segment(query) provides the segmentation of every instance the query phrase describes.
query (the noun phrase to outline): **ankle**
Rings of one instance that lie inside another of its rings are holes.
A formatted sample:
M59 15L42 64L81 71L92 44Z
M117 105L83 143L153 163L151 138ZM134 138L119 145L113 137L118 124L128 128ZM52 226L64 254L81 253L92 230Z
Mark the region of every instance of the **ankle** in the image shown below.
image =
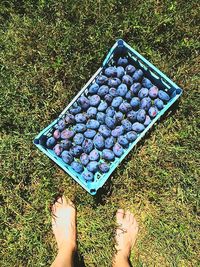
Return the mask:
M66 244L60 244L60 246L58 248L59 253L61 254L65 254L67 250L68 254L70 251L72 255L73 254L77 251L77 246L76 242L74 243L72 242L69 244L64 243Z

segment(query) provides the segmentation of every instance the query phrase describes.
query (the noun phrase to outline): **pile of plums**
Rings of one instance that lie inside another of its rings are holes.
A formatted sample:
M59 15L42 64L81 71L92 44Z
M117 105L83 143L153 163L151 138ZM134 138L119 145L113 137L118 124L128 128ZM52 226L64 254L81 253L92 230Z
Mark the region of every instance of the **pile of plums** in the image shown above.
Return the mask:
M54 151L57 156L61 157L64 162L68 164L87 181L93 181L95 173L105 173L109 171L111 163L115 160L116 157L121 157L125 149L127 149L131 143L135 141L141 132L151 123L152 119L156 117L159 112L170 99L170 97L166 91L160 89L156 86L146 77L141 69L137 69L131 65L126 57L121 57L115 62L115 66L107 66L70 108L63 118L58 121L52 133L52 136L47 139L46 146Z

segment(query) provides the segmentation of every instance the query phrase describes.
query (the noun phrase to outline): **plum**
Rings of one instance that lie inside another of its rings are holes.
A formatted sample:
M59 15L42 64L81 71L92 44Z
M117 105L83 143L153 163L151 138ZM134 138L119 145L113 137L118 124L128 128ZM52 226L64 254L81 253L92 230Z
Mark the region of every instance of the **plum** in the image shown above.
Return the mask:
M74 160L73 156L69 153L69 151L64 150L61 154L61 156L64 162L68 164L69 164Z
M159 110L163 109L164 105L163 101L160 99L158 98L154 100L154 104Z
M122 83L122 84L119 85L116 92L117 92L118 96L124 97L126 94L128 90L127 85Z
M64 139L68 139L72 138L75 134L75 132L71 130L67 129L66 129L62 131L61 134L61 138Z
M75 120L74 115L73 115L69 113L67 114L66 114L65 118L65 122L67 125L72 124L76 121Z
M83 152L89 154L92 150L94 146L93 141L90 139L85 139L82 144L82 146Z
M125 114L126 113L132 110L132 109L131 105L127 102L122 102L124 103L121 103L119 107L119 111Z
M83 165L86 166L89 162L89 158L88 154L84 153L83 152L80 156L80 160Z
M114 97L118 96L117 89L113 87L112 86L109 90L109 94Z
M113 77L117 76L117 71L116 67L110 66L111 67L107 67L104 71L104 74L108 77Z
M121 121L121 123L124 128L124 129L126 132L131 131L132 127L132 126L131 122L127 119L125 119Z
M56 143L56 139L53 137L49 137L51 138L48 138L46 142L46 146L49 148L52 148Z
M107 103L103 101L103 102L100 103L97 109L99 110L97 111L103 112L107 109L108 105Z
M144 111L148 111L151 106L151 99L149 97L145 97L141 99L140 108L146 110Z
M108 80L108 86L111 87L116 87L120 85L121 84L121 80L119 78L115 77L116 78L112 78Z
M63 146L62 148L61 144L56 144L53 149L56 155L59 156L60 156L63 150Z
M108 149L104 149L102 152L102 158L106 160L110 161L114 160L115 156L112 150Z
M75 115L81 112L82 108L79 106L75 106L77 107L73 107L69 109L69 112L73 115Z
M110 136L111 135L111 131L108 127L107 125L101 125L99 128L99 132L102 136L106 138Z
M107 115L105 119L105 123L110 129L114 129L116 124L116 119L108 116Z
M74 145L76 146L72 146L70 149L70 154L74 156L75 157L79 157L83 152L83 148L79 145Z
M143 123L145 121L146 115L146 111L143 109L139 109L137 113L137 121L141 123Z
M127 65L125 69L126 73L126 74L130 75L134 75L132 74L134 73L136 69L133 65L129 64L130 65Z
M125 73L125 71L123 67L122 66L118 66L117 69L117 78L121 79L124 75Z
M105 75L99 75L96 79L96 83L99 85L103 85L107 83L108 79Z
M148 126L151 122L151 120L149 116L147 114L145 120L143 124L145 125L143 126Z
M126 137L122 135L123 136L119 136L117 140L120 145L124 147L128 147L129 142L127 138Z
M153 99L155 99L158 95L158 88L156 86L152 86L149 90L149 96Z
M137 133L133 131L131 131L127 133L126 136L127 140L130 142L132 142L136 140L137 138Z
M128 63L128 59L124 57L120 57L117 61L117 65L120 66L121 66L125 67Z
M156 117L156 116L158 112L157 108L152 106L152 108L151 106L148 112L149 116L152 118Z
M105 148L109 149L113 147L115 142L114 138L115 137L111 136L105 139Z
M100 86L100 88L98 90L97 94L101 97L102 97L109 93L109 87L107 85L104 85Z
M105 144L105 141L103 137L100 133L97 133L94 138L93 141L95 147L100 150L104 148Z
M57 129L53 132L53 136L55 139L59 139L61 135L60 131Z
M148 91L148 89L143 87L143 89L142 87L138 93L138 97L141 99L148 96L149 89Z
M99 165L99 170L103 173L104 173L108 172L110 168L108 164L104 162L100 164Z
M126 93L125 98L126 100L130 101L132 99L133 95L133 94L130 90Z
M91 119L87 121L86 127L89 129L94 129L95 130L99 128L100 124L97 120Z
M86 115L81 113L77 114L75 116L75 121L78 123L85 123L87 120Z
M117 108L118 108L123 101L123 98L120 96L116 97L115 97L112 102L111 105L112 107Z
M139 83L133 83L130 88L130 90L133 94L137 95L139 91L141 88L141 84Z
M74 130L74 131L78 133L82 133L86 131L86 129L87 129L85 124L79 123L75 125Z
M95 149L93 150L89 153L89 160L92 161L98 161L100 159L100 155L98 151L98 150Z
M106 116L113 117L114 117L115 113L115 109L111 106L109 106L106 111Z
M122 78L122 83L126 84L127 86L131 86L133 84L133 80L131 76L126 74L126 76L125 74Z
M86 170L82 173L82 177L87 181L93 181L94 180L94 176L93 173L87 170Z
M87 165L86 167L88 171L92 172L93 173L97 172L98 170L98 162L96 161L90 161Z
M138 122L134 122L136 123L133 123L132 128L132 130L138 133L142 132L145 128L143 124Z
M60 144L64 150L69 150L72 145L72 142L70 140L66 139L64 140L62 140Z
M142 86L149 89L153 86L152 82L147 78L143 78L142 82Z
M71 163L71 167L74 168L72 169L78 173L82 173L84 169L83 165L81 163L74 161Z
M84 139L84 138L83 134L79 133L75 134L75 135L73 139L74 143L77 145L81 145L83 143Z
M133 97L130 103L130 104L134 110L137 110L139 108L140 104L140 99L137 97Z
M88 129L84 132L84 136L89 139L91 139L96 135L96 131L92 129Z
M113 148L113 153L114 151L115 156L120 157L121 157L124 151L122 146L118 143L116 143Z
M114 137L118 137L123 134L124 134L124 128L121 124L121 126L117 126L114 130L111 131L111 135Z
M100 96L96 95L93 95L89 97L89 102L90 106L92 106L97 107L101 101Z
M117 113L116 111L114 118L116 119L116 123L120 123L123 119L124 116L122 112L118 111Z
M95 118L97 113L97 108L95 107L91 107L87 110L87 114L88 118Z
M137 69L132 76L134 82L135 81L141 81L143 77L143 71L141 69Z
M65 120L63 119L62 119L58 121L58 130L62 131L62 129L63 131L66 126Z
M169 95L164 91L163 90L159 90L158 95L159 98L165 103L167 103L170 99Z
M106 114L102 112L98 112L96 116L97 121L101 124L104 124L105 122L105 120Z
M82 95L83 96L79 97L77 101L78 103L81 107L82 108L85 110L89 108L90 104L90 102L87 97L86 97Z
M110 104L112 102L113 98L114 97L110 94L106 94L104 98L106 102Z
M97 83L94 83L89 87L88 92L90 94L96 94L98 92L99 86Z
M136 121L137 116L137 112L132 110L133 111L129 111L127 114L127 118L131 123L132 121L132 123Z

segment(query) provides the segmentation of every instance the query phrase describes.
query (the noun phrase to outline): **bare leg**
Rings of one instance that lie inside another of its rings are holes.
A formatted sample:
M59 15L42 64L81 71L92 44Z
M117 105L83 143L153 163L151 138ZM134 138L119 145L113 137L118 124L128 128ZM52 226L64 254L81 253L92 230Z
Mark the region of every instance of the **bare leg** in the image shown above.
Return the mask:
M55 236L57 242L58 248L58 253L54 261L51 266L52 267L72 267L75 265L73 264L74 258L74 254L77 248L76 239L76 211L74 207L72 202L64 197L58 199L56 203L53 205L52 210L53 215L52 220L52 224L53 232Z
M116 231L116 238L115 236L116 242L116 249L117 251L114 257L113 262L113 267L130 267L129 260L131 250L135 243L138 231L138 225L132 213L128 211L124 212L124 210L123 209L119 209L116 214L116 216L118 227Z

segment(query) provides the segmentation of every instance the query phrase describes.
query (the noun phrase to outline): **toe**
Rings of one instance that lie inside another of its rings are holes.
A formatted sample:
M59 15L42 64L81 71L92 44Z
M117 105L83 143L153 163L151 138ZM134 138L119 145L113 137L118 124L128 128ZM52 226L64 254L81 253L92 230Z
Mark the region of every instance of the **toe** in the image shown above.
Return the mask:
M130 222L131 218L131 214L129 210L127 210L125 214L125 220L128 222Z
M124 217L124 210L122 209L118 209L116 215L117 222L122 220Z

